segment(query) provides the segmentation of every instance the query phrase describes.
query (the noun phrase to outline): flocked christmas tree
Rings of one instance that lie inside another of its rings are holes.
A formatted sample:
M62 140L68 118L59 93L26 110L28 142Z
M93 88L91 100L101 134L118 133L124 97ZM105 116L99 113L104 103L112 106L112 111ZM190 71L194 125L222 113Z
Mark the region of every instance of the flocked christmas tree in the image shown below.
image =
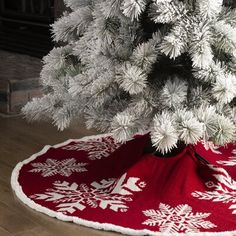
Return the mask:
M66 5L69 9L53 26L53 32L54 40L65 46L55 47L44 59L44 67L41 73L41 80L44 87L45 95L41 98L35 98L23 108L23 112L30 120L45 119L52 119L54 124L61 130L69 126L71 121L84 116L88 128L94 127L103 132L112 132L115 138L121 141L131 138L134 134L150 132L152 142L156 149L164 153L173 149L179 142L183 142L187 145L195 143L199 140L211 141L218 145L223 145L236 141L236 10L224 4L222 0L65 0Z

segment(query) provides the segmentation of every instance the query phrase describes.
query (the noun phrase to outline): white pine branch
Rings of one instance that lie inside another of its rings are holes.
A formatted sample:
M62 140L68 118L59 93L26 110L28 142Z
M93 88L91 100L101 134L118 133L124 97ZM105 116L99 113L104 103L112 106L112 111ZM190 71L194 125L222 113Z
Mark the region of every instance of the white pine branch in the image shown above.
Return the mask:
M163 41L160 46L160 51L171 58L175 59L176 58L186 51L187 47L188 39L187 41L188 37L185 26L183 25L178 25L174 26L170 33L166 36L164 37Z
M131 18L132 21L136 19L137 19L144 10L146 5L146 0L124 0L122 4L121 10L122 9L124 15L130 18Z
M135 118L130 114L128 114L125 112L124 112L120 114L119 113L115 116L111 124L111 127L112 133L115 139L120 142L123 142L131 138L137 131L137 127Z
M220 12L222 10L223 0L197 0L196 3L196 5L197 9L202 17L207 18L212 18L217 17L217 16Z
M122 71L121 74L122 84L121 82L120 87L131 94L137 94L141 92L145 89L147 81L147 76L143 71L142 69L136 66L131 65L126 63L122 68L121 71Z
M213 86L212 93L213 91L213 96L221 103L226 104L231 102L236 96L236 76L235 76L231 74L227 74L226 76L222 77L217 77L216 80L215 84Z
M167 80L162 90L161 95L162 102L168 107L176 109L177 108L183 106L186 101L188 84L185 81L181 80L176 76L172 78Z
M213 56L214 58L213 52L211 47L212 37L209 27L206 23L200 23L192 32L191 36L193 40L192 41L190 45L190 49L189 51L193 63L193 67L204 68L208 69L213 62Z
M215 107L203 104L197 109L194 112L199 121L203 124L204 135L203 137L205 141L207 141L212 137L215 135L217 128L217 123L218 115L217 115Z
M222 49L227 53L232 54L235 56L236 56L236 27L234 28L229 24L225 24L224 21L219 21L214 27L218 35L217 34L216 42L216 46L219 50L223 50Z
M196 117L195 118L192 112L181 109L176 112L176 117L175 119L178 127L178 131L180 139L184 141L187 144L194 144L198 142L203 136L203 124L198 121Z
M171 119L171 114L169 114L165 112L163 112L163 113L159 115L155 115L154 119L153 120L153 124L151 128L151 139L154 146L160 151L164 154L170 151L175 147L176 147L178 139L178 135L177 131L174 126L174 121L172 117Z
M219 115L217 121L217 130L214 137L214 143L217 145L221 146L231 142L235 140L236 138L236 125L228 118L222 115Z
M84 8L79 8L78 10L60 18L52 25L53 29L53 36L55 41L57 42L61 41L65 42L72 41L76 39L78 39L79 36L84 33L89 24L91 23L92 19L92 11L90 7L82 7Z
M150 6L149 17L156 23L169 23L173 24L174 23L182 17L187 11L183 3L177 0L173 0L161 1L157 0Z
M82 7L84 7L89 5L93 2L90 0L64 0L65 5L75 11L76 10Z
M137 46L133 53L131 60L132 60L134 64L143 69L144 71L149 72L152 67L153 64L157 61L158 51L155 47L151 42L146 42L148 43L143 43Z

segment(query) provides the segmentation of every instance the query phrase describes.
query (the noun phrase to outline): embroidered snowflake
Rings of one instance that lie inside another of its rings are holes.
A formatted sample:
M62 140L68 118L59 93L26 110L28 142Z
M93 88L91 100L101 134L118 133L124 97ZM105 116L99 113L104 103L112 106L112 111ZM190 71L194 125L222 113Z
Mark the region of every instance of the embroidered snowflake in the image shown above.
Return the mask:
M232 150L231 154L234 156L229 157L229 160L227 161L222 161L224 160L217 161L217 163L227 166L235 166L236 164L236 149Z
M53 159L47 159L46 162L42 163L40 162L31 164L34 168L29 171L30 172L38 173L41 172L43 177L47 177L52 176L57 174L68 177L74 172L84 172L88 170L84 167L88 164L86 163L77 163L75 159L73 158L69 158L71 159L66 159L62 161L57 160Z
M116 150L123 144L118 142L117 142L110 136L106 137L105 137L83 141L79 141L73 144L63 147L63 149L67 150L86 151L88 155L88 158L92 160L99 159L104 158L102 157L107 157Z
M30 197L33 199L41 200L54 203L56 208L58 212L62 212L65 214L72 213L78 210L82 211L87 207L95 208L108 209L118 212L124 212L128 210L127 202L132 201L133 193L142 191L145 186L145 182L140 181L140 179L135 177L129 177L126 181L126 173L119 179L109 179L107 180L103 179L100 183L96 182L92 182L89 186L83 183L79 185L76 183L69 183L65 181L57 181L53 183L53 188L47 189L44 193L40 194L36 194Z
M209 165L209 166L212 170L216 171L216 174L212 175L217 179L217 181L216 185L213 181L209 181L205 183L209 190L204 192L196 191L192 193L192 196L202 200L210 200L213 202L221 202L226 204L229 203L236 203L236 181L233 180L224 168L219 168ZM232 213L232 214L236 214L236 204L229 205L229 209L234 209Z
M206 151L207 150L208 151L209 150L216 154L221 154L223 153L218 150L220 148L214 144L214 143L210 141L207 142L203 140L201 142L203 145Z
M202 213L200 212L192 213L192 207L186 204L179 205L174 208L166 204L160 203L159 210L150 209L150 210L143 211L144 215L150 218L142 223L146 225L153 226L159 225L159 232L171 233L175 233L188 232L186 233L195 232L201 232L198 230L202 228L207 229L213 228L217 226L209 221L203 220L208 217L211 213Z

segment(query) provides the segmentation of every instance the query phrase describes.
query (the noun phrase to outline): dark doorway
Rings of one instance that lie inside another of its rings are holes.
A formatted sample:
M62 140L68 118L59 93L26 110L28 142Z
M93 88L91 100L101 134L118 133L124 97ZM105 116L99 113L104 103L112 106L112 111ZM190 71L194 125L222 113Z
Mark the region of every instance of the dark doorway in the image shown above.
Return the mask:
M0 0L0 48L2 49L14 51L34 56L41 57L47 54L52 47L52 43L50 29L50 25L54 20L54 0Z

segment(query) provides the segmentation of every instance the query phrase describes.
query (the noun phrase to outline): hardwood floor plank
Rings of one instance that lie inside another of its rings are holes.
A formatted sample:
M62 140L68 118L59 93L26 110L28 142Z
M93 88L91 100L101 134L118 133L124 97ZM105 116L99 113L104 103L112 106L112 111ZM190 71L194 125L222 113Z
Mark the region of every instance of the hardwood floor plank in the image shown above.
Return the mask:
M0 162L0 180L4 181L8 183L9 183L10 178L12 170L11 166L10 166L2 161L1 159Z
M0 203L0 213L1 211L0 218L0 227L13 234L26 231L34 228L38 226L36 223L30 220L24 216L11 211L11 210L7 208L7 206Z
M0 236L14 236L2 228L0 226Z
M42 227L36 227L38 228L34 228L33 230L26 231L19 233L13 235L16 236L39 236L39 232L40 232L40 236L53 236L54 234L50 232L48 232L48 230Z

